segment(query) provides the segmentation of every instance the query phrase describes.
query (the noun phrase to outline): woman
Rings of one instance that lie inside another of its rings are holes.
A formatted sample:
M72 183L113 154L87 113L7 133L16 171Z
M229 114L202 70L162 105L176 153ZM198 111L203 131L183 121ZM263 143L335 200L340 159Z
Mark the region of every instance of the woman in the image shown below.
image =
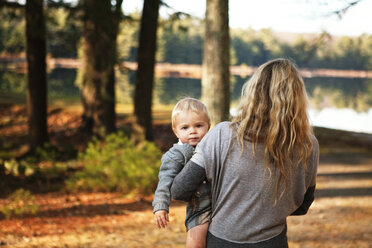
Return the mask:
M236 115L231 122L223 122L214 127L197 146L195 153L189 162L175 179L171 191L173 199L189 200L199 184L206 179L211 183L212 199L212 209L211 220L207 238L207 247L288 247L286 232L286 216L306 214L314 198L316 174L319 157L319 148L317 140L312 134L306 110L307 106L307 98L303 80L294 64L286 59L276 59L261 65L248 82L244 85L240 102Z

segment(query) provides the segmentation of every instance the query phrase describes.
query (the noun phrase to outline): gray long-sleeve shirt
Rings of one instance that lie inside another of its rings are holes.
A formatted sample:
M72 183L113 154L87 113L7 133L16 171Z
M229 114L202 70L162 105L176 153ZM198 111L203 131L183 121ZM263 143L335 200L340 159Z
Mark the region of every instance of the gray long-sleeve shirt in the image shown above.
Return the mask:
M152 204L154 213L159 210L165 210L169 212L169 207L171 200L171 196L170 189L172 184L175 177L182 169L192 156L195 148L188 144L174 144L172 148L171 148L162 156L160 169L159 174L159 181L154 197Z
M189 199L204 174L211 183L212 199L212 216L208 232L221 239L238 243L255 243L271 239L279 235L286 228L286 217L292 214L305 214L313 201L319 155L319 148L317 140L313 136L313 151L308 161L306 171L303 163L296 167L289 176L287 189L274 207L274 193L275 181L270 177L270 173L264 164L264 147L260 143L256 147L255 158L252 154L252 144L247 140L244 145L244 152L241 154L241 147L236 140L236 134L230 127L230 122L224 122L219 124L210 131L197 146L195 153L189 162L174 180L171 191L174 199L185 200ZM278 171L272 171L273 178L276 178ZM279 188L279 194L281 193L283 188Z

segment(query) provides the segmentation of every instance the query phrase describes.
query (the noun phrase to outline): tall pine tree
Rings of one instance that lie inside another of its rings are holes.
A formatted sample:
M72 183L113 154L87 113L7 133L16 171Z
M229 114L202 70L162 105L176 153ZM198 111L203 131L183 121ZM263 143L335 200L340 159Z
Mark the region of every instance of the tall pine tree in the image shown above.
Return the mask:
M207 106L211 116L211 124L214 125L229 118L230 94L230 86L229 81L230 77L229 66L230 61L229 32L228 9L228 0L207 0L205 20L205 32L203 56L202 89L202 100Z
M134 114L136 118L136 123L142 130L145 136L146 140L153 140L152 127L152 100L153 96L154 74L155 57L156 47L156 38L158 23L160 0L144 0L143 10L142 14L139 39L138 56L137 61L138 65L135 82L134 109Z
M27 0L25 9L26 17L26 46L27 66L28 70L27 77L27 100L28 116L29 120L28 125L30 151L34 151L38 147L49 141L47 129L47 90L46 67L46 32L43 5L43 0Z
M116 42L121 14L121 8L122 0L116 1L113 7L112 1L92 0L83 0L84 17L83 40L83 86L82 91L83 113L83 129L87 132L99 136L116 131L115 130L116 115L115 110L115 79L114 66L116 62Z

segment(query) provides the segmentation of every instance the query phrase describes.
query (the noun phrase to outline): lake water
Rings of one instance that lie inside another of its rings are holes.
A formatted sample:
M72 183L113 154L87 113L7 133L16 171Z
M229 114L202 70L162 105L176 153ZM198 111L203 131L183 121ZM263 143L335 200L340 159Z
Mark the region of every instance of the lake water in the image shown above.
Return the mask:
M359 132L372 133L372 79L350 78L304 78L309 98L310 106L309 115L313 125L332 128ZM200 98L201 94L201 79L179 78L155 78L154 104L174 105L178 99L187 96L196 98ZM78 101L80 97L79 77L76 69L64 69L58 68L51 71L48 75L48 96L51 100L60 99L69 99ZM25 98L26 92L26 74L10 71L5 71L0 69L0 96L4 97L8 96L21 98ZM135 72L119 72L117 76L117 101L120 103L132 103L132 97L134 89ZM231 76L231 87L232 111L240 96L242 86L250 77Z

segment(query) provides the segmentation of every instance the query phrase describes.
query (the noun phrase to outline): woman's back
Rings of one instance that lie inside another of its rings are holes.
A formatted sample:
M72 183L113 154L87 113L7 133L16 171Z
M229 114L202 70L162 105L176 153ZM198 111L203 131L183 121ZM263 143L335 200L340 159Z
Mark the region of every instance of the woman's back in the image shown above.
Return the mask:
M309 159L306 173L302 164L295 168L288 179L289 185L275 205L274 187L277 171L271 170L272 175L264 162L264 147L260 144L256 144L255 158L252 153L252 143L246 140L243 154L240 144L236 141L234 130L230 126L230 122L223 122L212 129L198 146L191 161L205 168L207 179L211 182L212 192L212 219L209 230L216 237L235 242L257 242L272 238L280 234L286 226L286 217L293 213L303 202L305 193L309 187L315 185L315 179L318 151L318 145L314 136L313 139L314 148L313 153Z

